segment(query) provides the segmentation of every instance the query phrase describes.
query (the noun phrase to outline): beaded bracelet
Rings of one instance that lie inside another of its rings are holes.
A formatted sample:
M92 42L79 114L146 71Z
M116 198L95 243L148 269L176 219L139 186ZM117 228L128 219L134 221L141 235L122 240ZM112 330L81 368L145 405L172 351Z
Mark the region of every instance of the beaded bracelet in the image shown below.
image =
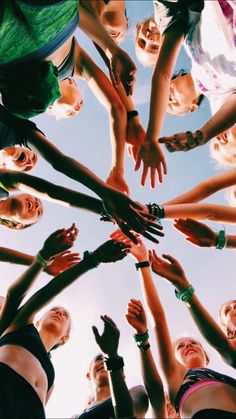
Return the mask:
M145 333L141 334L134 334L133 336L136 343L143 342L149 339L149 337L148 328Z

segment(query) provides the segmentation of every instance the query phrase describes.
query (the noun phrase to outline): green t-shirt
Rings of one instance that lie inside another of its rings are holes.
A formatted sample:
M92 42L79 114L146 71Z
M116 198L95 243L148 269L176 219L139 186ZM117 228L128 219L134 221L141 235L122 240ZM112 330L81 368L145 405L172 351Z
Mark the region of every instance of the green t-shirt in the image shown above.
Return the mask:
M6 64L18 59L23 59L28 55L36 52L52 41L65 30L72 20L76 20L78 16L79 0L59 0L55 1L43 0L38 1L20 0L0 0L0 52L0 64ZM52 52L51 52L42 58L44 58Z

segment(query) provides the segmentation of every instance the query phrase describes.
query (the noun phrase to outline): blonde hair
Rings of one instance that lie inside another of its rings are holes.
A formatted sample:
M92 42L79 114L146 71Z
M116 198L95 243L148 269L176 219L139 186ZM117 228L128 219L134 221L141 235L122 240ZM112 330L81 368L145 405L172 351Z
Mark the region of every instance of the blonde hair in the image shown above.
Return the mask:
M229 303L227 302L221 305L218 312L218 315L220 326L223 331L228 339L232 339L236 338L236 330L231 330L224 322L223 324L222 317L222 311L226 303ZM229 301L231 301L230 299Z
M7 219L1 218L0 219L0 225L1 225L9 229L14 230L22 230L31 226L36 223L26 224L28 225L23 225L22 223Z
M235 154L232 149L233 148L230 148L225 145L222 146L220 143L217 143L213 140L217 140L214 137L210 143L210 154L217 162L220 167L224 167L236 164L236 146L235 149Z

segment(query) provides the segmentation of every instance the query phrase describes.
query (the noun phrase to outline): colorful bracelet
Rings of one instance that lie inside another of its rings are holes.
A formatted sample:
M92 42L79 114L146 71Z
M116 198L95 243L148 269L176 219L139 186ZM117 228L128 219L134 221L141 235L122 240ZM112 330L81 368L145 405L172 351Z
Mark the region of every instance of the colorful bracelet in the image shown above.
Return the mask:
M133 110L131 111L127 111L127 121L128 121L136 116L140 115L139 114L137 110Z
M216 241L216 245L215 248L221 250L226 246L227 242L227 238L225 232L225 230L220 230L217 235Z
M134 334L133 336L136 343L143 342L149 339L149 337L148 328L145 333L141 334Z
M178 299L184 302L188 302L192 297L192 294L193 296L195 290L194 289L192 285L191 285L186 289L184 290L179 292L176 290L175 289L175 294Z
M52 260L48 260L43 257L39 251L36 256L36 260L39 265L44 268L46 268L51 261Z
M136 269L137 270L140 268L148 267L150 266L150 262L148 260L146 261L135 263Z
M146 205L148 209L149 213L149 214L153 215L159 219L161 219L165 218L165 212L164 207L155 203L151 204L151 203L147 204Z

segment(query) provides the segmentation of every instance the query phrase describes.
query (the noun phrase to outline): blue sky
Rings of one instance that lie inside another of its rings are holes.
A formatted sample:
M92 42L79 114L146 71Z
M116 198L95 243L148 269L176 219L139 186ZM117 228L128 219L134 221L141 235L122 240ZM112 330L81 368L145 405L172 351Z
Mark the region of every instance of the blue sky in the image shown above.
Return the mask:
M85 375L91 359L98 351L90 327L95 324L101 329L100 314L108 314L116 321L121 331L119 353L124 357L127 382L129 386L140 384L141 380L139 365L138 350L132 338L133 331L126 323L124 316L129 298L142 299L138 275L134 266L134 260L129 257L117 264L101 266L85 275L56 299L54 303L63 305L71 311L73 322L72 334L69 344L54 352L53 359L56 371L56 379L54 393L47 407L47 417L68 417L83 410L89 390ZM57 122L50 115L44 115L37 118L36 123L54 143L64 152L74 157L87 166L105 180L110 169L111 154L109 134L109 125L107 113L83 82L79 82L85 96L85 105L80 115L73 119L62 120ZM171 222L163 221L165 236L156 247L158 253L170 253L181 262L189 279L202 301L216 319L219 305L231 298L234 287L234 251L227 250L199 249L187 243L179 233L172 228ZM22 232L12 232L1 229L1 245L6 246L32 254L38 251L47 235L58 228L70 226L75 221L80 231L74 250L82 254L85 249L93 250L104 241L113 230L112 224L100 222L98 217L87 212L66 208L50 203L45 203L45 213L43 219L35 226ZM169 171L162 184L151 190L148 183L144 189L140 187L141 172L134 172L134 163L127 155L125 164L126 178L130 186L132 198L144 203L153 202L164 202L216 173L216 166L209 156L209 148L206 146L187 153L166 154ZM138 20L149 16L152 12L152 1L127 1L127 10L129 18L129 29L126 39L122 45L135 61L138 69L136 86L134 96L141 119L145 128L148 120L150 83L152 71L139 65L134 57L133 38L135 24ZM200 336L185 306L175 299L174 288L155 275L155 281L166 309L170 327L173 337L184 332ZM210 115L206 100L201 109L184 118L167 116L161 135L198 128ZM91 194L87 189L52 169L47 163L40 158L38 166L33 173L58 184ZM25 268L12 265L2 264L1 294L4 295L7 287ZM104 67L92 43L78 30L77 38L83 47L103 69ZM233 370L221 361L215 351L205 344L212 360L212 368L232 375ZM42 273L34 289L44 285L50 278ZM189 63L182 54L177 67L189 67ZM224 203L224 194L220 193L209 201ZM226 231L232 234L236 231L234 226L226 226ZM155 343L151 337L153 349L156 357ZM147 242L148 246L152 248L152 244Z

